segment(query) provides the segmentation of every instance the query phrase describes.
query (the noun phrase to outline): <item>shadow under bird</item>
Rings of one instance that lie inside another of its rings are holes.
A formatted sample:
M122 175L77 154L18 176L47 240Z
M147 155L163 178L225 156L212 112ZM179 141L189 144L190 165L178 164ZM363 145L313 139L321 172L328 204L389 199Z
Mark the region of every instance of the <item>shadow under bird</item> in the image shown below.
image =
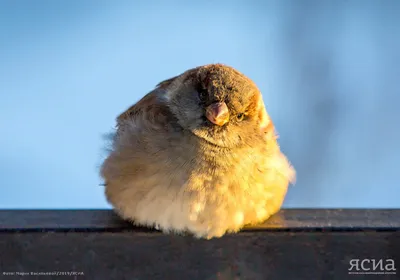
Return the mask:
M121 217L138 225L155 227L165 232L183 233L188 232L199 238L221 237L226 233L239 231L244 225L261 223L280 210L290 182L295 180L295 171L279 147L274 126L265 108L261 93L253 81L233 68L222 64L210 64L191 69L182 74L159 83L156 88L117 117L116 131L112 138L110 153L103 163L101 169L101 174L105 182L105 192L107 199Z

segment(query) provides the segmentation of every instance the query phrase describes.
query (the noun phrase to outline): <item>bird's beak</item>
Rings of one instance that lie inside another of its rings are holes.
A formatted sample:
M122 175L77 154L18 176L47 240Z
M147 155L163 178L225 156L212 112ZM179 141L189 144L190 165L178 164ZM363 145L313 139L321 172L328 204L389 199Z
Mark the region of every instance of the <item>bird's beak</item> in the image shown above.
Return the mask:
M206 108L206 116L209 121L219 126L222 126L229 121L229 111L227 106L225 102L217 102L210 105Z

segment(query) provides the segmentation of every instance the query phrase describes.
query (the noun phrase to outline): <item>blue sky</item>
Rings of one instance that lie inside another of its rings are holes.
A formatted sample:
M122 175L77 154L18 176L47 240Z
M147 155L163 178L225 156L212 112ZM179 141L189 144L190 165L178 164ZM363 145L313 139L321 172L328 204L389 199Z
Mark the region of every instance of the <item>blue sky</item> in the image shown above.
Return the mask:
M362 7L354 1L319 4L316 0L312 6L300 5L293 1L256 1L251 4L245 1L224 1L214 4L210 1L184 2L87 1L13 1L0 1L0 152L0 208L108 208L97 171L104 156L102 135L113 129L115 117L149 91L160 81L202 64L220 62L233 66L254 80L263 93L267 109L277 125L282 148L298 170L298 184L290 188L285 207L400 207L398 180L400 150L399 114L400 88L398 82L400 59L400 21L394 12L396 3L388 1L384 4L366 0Z

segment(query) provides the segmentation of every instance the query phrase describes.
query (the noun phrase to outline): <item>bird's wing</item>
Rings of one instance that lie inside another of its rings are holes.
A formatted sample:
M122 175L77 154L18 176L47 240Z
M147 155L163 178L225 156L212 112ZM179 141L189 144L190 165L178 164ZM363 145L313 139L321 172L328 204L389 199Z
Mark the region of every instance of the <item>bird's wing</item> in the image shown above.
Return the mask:
M164 96L166 92L167 87L171 84L176 77L160 82L155 89L147 94L140 100L118 116L117 119L117 128L119 129L124 127L128 122L133 120L136 124L150 128L151 127L155 129L164 129L170 124L175 121L175 118L166 104Z

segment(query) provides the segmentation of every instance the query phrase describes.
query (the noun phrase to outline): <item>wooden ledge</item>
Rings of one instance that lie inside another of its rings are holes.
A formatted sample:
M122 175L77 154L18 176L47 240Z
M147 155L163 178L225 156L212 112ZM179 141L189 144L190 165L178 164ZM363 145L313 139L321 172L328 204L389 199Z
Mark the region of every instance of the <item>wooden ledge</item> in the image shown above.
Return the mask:
M279 230L283 231L322 230L365 230L369 229L374 230L398 230L400 227L400 209L287 209L281 211L263 224L255 226L247 227L242 232L255 231L260 231ZM0 231L100 231L118 231L133 230L149 232L156 232L158 231L145 228L136 227L122 220L111 210L0 210Z
M211 240L198 240L189 236L167 235L154 230L136 227L120 219L110 210L0 210L0 279L53 279L63 276L73 279L164 279L202 279L353 279L357 278L378 279L400 279L400 209L285 209L263 224L255 227L249 227L238 233Z

